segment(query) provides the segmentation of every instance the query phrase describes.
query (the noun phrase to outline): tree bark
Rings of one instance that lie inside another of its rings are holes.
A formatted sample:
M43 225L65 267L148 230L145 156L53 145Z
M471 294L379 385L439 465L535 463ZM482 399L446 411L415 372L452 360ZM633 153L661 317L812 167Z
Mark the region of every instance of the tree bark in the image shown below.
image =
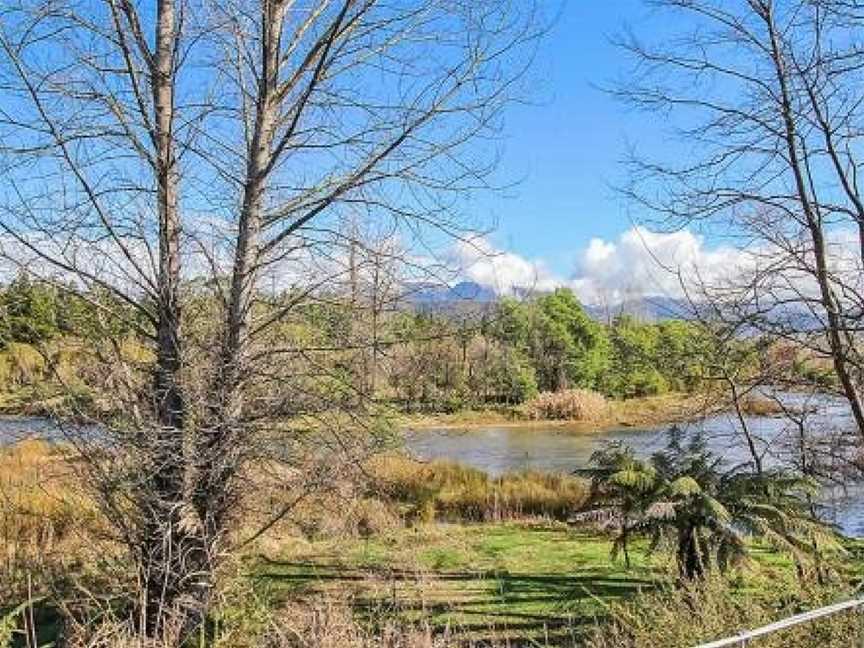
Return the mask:
M181 223L178 201L179 176L175 154L174 132L175 108L174 104L176 31L176 11L174 0L158 0L155 43L150 69L153 111L154 166L159 243L158 253L156 357L154 383L156 425L151 442L152 468L146 487L152 490L152 504L144 513L141 565L142 573L145 633L164 638L178 625L186 625L185 612L178 609L180 599L199 576L200 566L188 550L190 537L181 520L184 498L184 403L181 386L181 314L179 294L181 275L180 245Z

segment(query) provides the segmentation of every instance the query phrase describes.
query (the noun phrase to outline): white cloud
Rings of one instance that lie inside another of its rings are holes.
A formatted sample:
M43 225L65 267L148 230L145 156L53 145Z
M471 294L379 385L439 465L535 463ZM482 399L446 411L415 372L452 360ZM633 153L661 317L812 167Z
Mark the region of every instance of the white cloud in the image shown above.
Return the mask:
M492 288L499 294L506 294L518 290L532 290L547 291L562 285L562 281L551 272L542 261L533 261L511 252L506 252L496 249L487 239L478 237L470 241L458 241L455 246L455 259L463 275L478 284Z
M653 232L642 227L634 227L625 231L614 242L595 237L578 255L574 273L570 278L557 275L541 260L530 260L516 253L498 250L486 239L478 239L470 243L460 242L456 247L456 257L466 278L505 294L516 289L549 290L564 286L570 286L584 303L617 303L630 298L653 296L679 297L683 295L678 272L686 281L698 274L703 280L714 281L726 273L740 273L747 263L746 253L730 247L709 248L702 237L687 230L669 233Z
M740 274L750 262L746 253L731 247L708 248L703 237L686 230L667 233L654 232L639 226L624 231L615 242L594 238L579 257L574 277L568 282L583 300L589 303L616 303L630 298L650 296L682 297L684 293L681 283L693 282L698 274L701 280L712 282L727 274Z

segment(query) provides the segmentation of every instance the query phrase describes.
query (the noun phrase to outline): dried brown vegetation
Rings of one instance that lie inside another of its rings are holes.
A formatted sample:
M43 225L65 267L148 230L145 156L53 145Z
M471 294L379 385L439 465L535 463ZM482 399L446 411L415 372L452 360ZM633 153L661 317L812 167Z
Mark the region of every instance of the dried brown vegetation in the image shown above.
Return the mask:
M439 461L424 463L397 455L384 455L369 461L370 492L386 500L403 504L407 518L431 521L437 517L457 521L497 521L535 516L565 520L586 502L589 492L588 484L584 480L570 476L536 471L510 473L494 478L484 472L451 462Z
M521 409L527 418L538 420L593 421L600 421L609 416L610 410L605 398L599 393L583 389L570 389L557 392L545 392L524 404Z
M95 556L91 539L103 525L93 501L85 492L73 469L74 453L71 449L33 440L26 440L14 445L0 448L0 556L0 601L11 602L22 599L35 582L39 594L45 594L46 580L64 576L64 572Z

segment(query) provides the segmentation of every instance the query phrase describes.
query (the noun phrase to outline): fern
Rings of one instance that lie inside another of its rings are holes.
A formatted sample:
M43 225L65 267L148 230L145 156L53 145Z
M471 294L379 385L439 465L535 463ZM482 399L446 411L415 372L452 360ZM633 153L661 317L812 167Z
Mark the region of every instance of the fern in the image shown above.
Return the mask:
M0 617L0 648L12 648L12 643L14 634L19 631L17 619L21 618L29 603L25 602Z

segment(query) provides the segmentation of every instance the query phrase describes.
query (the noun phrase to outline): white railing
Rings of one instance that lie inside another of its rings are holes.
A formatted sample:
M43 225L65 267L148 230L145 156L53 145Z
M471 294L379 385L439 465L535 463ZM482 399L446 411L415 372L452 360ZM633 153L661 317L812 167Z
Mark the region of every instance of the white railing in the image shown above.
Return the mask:
M782 620L751 631L747 631L731 637L696 646L693 648L718 648L735 647L740 648L748 645L752 640L781 630L829 616L845 611L864 607L864 597L835 604L792 616ZM862 637L859 641L859 646L864 647L864 630L862 630Z

